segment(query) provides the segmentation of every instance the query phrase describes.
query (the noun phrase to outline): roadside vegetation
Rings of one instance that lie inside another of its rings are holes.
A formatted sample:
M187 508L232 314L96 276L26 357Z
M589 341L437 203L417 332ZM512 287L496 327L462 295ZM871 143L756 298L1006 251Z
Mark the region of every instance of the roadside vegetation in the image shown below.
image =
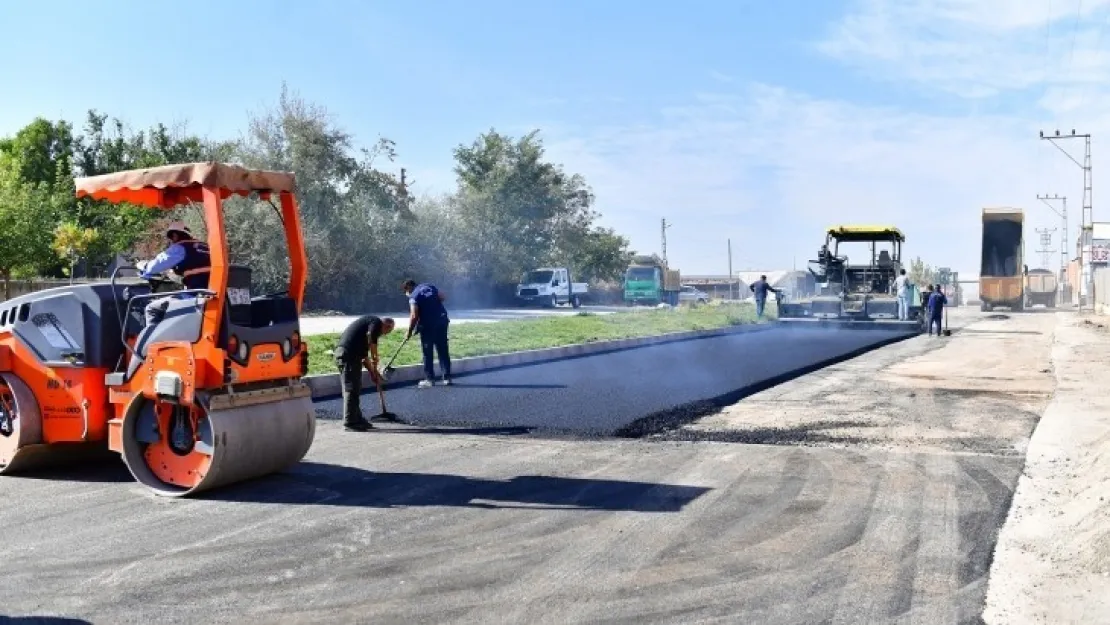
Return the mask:
M754 305L750 302L669 309L641 309L604 315L585 312L572 316L500 321L495 323L454 323L450 330L450 346L452 359L514 352L578 344L667 334L686 331L714 329L757 322ZM336 366L330 353L335 347L339 334L325 334L305 338L310 350L309 370L311 375L336 373ZM394 367L421 363L421 355L418 337L413 337L397 357ZM380 355L383 365L398 348L406 331L399 329L383 339L380 345ZM765 319L775 319L776 308L770 303L765 311Z
M515 137L492 128L468 142L442 148L453 156L456 185L434 195L423 176L413 176L396 162L405 150L385 135L354 137L335 121L329 112L283 88L276 104L245 117L239 137L200 137L183 126L136 129L107 114L90 110L80 129L67 120L34 119L12 136L0 137L0 281L8 298L13 280L105 276L115 257L148 259L164 247L163 227L170 220L182 219L204 237L200 209L188 206L165 212L75 198L73 177L213 159L252 167L295 172L309 265L306 306L310 310L374 311L396 300L403 279L433 282L451 292L455 305L488 306L512 297L512 287L524 271L546 265L571 266L576 281L605 285L619 281L632 255L627 238L599 224L594 194L585 178L549 158L538 130ZM287 284L288 262L280 218L271 204L234 198L225 205L232 262L252 267L253 289L260 294L280 291Z

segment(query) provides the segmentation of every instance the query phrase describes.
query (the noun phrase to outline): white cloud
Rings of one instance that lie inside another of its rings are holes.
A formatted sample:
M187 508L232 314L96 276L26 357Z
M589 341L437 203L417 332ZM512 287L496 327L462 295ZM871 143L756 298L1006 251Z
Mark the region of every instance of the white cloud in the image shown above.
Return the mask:
M908 234L907 253L961 269L967 275L977 272L979 214L983 205L1025 206L1030 224L1029 251L1035 249L1033 227L1058 227L1058 219L1035 199L1037 193L1058 193L1069 196L1073 231L1078 225L1082 172L1037 136L1037 121L1015 116L943 117L813 98L773 86L756 85L734 94L701 94L685 107L666 110L657 126L632 126L577 133L548 133L550 154L570 169L585 174L597 193L605 222L630 236L638 249L654 251L659 249L659 218L666 217L676 225L669 231L668 251L675 264L691 273L723 273L726 237L733 237L735 267L778 268L808 259L822 239L824 227L838 222L895 223ZM1082 142L1060 144L1082 159ZM1096 169L1095 190L1110 180ZM1104 118L1094 127L1110 130L1110 120Z
M1076 31L1077 1L1059 6L1050 23L1052 38L1045 38L1046 7L1006 0L865 0L832 26L818 48L836 59L895 84L916 86L952 98L986 99L979 115L933 114L921 104L912 110L876 106L867 101L820 99L772 85L718 86L724 93L693 94L684 105L661 110L655 122L597 129L566 128L545 132L551 156L586 176L596 190L605 222L630 236L638 250L659 249L659 219L664 216L675 225L668 233L668 253L674 263L689 273L723 273L726 237L733 238L734 267L776 268L807 260L822 240L824 227L839 222L895 223L908 233L906 253L974 275L978 268L980 213L982 206L1009 205L1026 208L1029 264L1041 264L1035 228L1060 228L1058 217L1036 199L1038 192L1068 196L1071 245L1079 227L1083 172L1036 134L1041 129L1077 130L1094 134L1095 198L1107 196L1110 169L1099 169L1101 141L1110 141L1110 113L1101 106L1110 74L1110 33L1100 33L1110 12L1110 0L1084 0ZM1082 161L1082 141L1059 143ZM1095 205L1095 221L1110 220L1110 214Z
M1080 88L1104 82L1110 69L1110 55L1101 44L1107 25L1109 0L1068 0L1051 3L1016 2L1012 0L858 0L853 11L834 23L817 47L827 55L879 77L898 82L907 82L969 98L987 97L1009 91L1035 88L1046 83Z

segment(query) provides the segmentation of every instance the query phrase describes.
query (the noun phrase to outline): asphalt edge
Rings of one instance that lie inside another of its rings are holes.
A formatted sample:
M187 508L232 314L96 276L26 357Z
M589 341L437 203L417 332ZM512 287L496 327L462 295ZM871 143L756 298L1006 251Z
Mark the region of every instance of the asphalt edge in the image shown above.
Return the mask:
M808 374L858 357L870 352L921 335L917 332L899 332L893 336L882 339L833 357L813 362L723 394L671 408L642 417L610 433L612 437L638 439L664 434L673 434L674 430L718 411L747 397ZM666 437L681 440L702 441L696 434Z
M457 359L452 359L452 378L462 378L469 374L481 373L578 358L661 345L737 334L768 331L778 327L777 321L761 324L744 324L715 329L686 331L650 336L575 344L571 345ZM307 376L303 379L311 390L313 403L341 398L341 384L338 372L333 374L322 374ZM423 378L423 365L415 364L396 368L389 378L388 387L393 388L413 385ZM368 371L362 371L363 394L376 392Z

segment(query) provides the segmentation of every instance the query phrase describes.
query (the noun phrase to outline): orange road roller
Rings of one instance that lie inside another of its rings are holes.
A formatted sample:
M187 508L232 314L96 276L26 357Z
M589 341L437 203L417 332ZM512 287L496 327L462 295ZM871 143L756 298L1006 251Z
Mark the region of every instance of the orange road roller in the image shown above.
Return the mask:
M298 333L307 275L307 260L295 193L294 174L253 170L224 163L196 163L114 173L75 180L77 196L160 209L190 204L202 206L211 263L207 288L187 288L159 279L118 279L122 268L139 274L136 267L116 268L109 281L52 288L0 303L0 475L14 474L102 455L119 454L135 479L162 496L179 497L281 471L301 461L315 440L315 417L307 384L308 352ZM288 290L260 296L251 293L251 268L229 264L223 201L238 195L269 202L281 216L290 261ZM165 303L162 321L147 325L143 309L154 300Z

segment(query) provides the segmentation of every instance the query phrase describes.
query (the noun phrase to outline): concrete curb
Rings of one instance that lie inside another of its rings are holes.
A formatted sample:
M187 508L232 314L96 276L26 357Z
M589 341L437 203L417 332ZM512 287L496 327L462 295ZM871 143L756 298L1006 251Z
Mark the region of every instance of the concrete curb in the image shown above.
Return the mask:
M736 334L771 330L778 325L775 321L763 324L748 324L708 330L695 330L652 336L586 343L501 354L452 359L452 376L458 378L470 373L482 372L646 347L656 345ZM339 373L306 376L304 380L311 390L313 402L333 399L341 396L341 385ZM388 383L389 388L414 384L423 378L422 364L396 367ZM373 391L373 384L367 371L363 371L363 392Z

